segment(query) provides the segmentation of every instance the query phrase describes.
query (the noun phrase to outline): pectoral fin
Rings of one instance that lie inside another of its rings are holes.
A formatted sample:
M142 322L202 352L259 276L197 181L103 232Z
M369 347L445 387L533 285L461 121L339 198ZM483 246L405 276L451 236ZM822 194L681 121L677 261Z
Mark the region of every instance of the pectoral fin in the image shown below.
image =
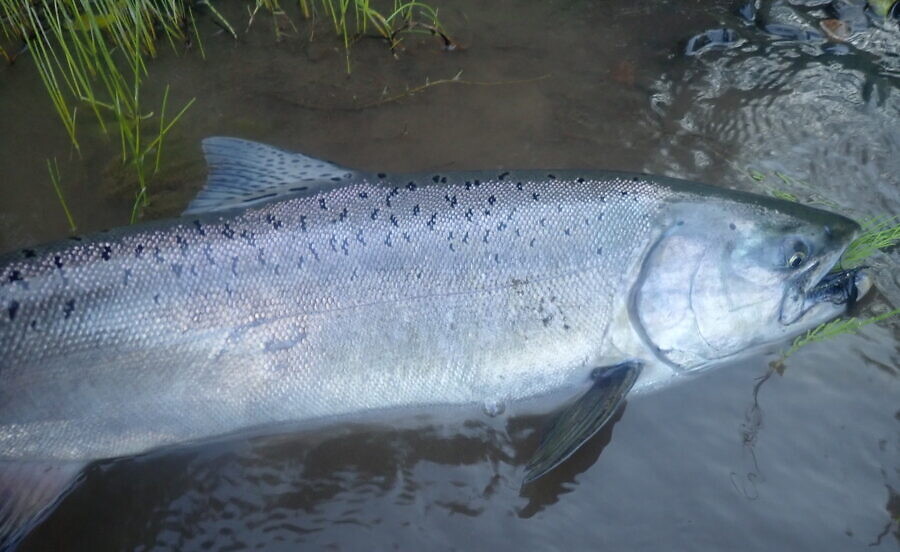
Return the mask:
M642 366L639 362L629 361L613 366L596 369L592 375L593 384L589 390L559 414L545 435L537 451L526 467L525 485L550 471L565 460L601 429L615 412L635 382L641 371Z
M83 468L82 463L55 463L6 461L0 460L0 552L14 550L23 537L47 515L71 487Z

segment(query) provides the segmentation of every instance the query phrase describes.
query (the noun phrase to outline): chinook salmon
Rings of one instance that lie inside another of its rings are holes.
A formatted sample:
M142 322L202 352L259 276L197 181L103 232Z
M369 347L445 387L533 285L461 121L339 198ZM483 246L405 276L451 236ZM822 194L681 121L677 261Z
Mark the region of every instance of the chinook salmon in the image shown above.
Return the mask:
M398 407L505 403L563 391L577 398L557 416L523 476L530 482L563 461L606 422L627 393L650 389L757 348L801 333L840 314L871 285L863 272L832 270L859 227L843 216L785 201L663 177L609 172L511 171L408 174L363 173L257 143L230 138L208 138L203 144L210 171L208 182L181 218L143 224L13 252L0 257L0 542L12 547L72 486L84 466L95 460L140 454L155 448L294 421L333 418Z

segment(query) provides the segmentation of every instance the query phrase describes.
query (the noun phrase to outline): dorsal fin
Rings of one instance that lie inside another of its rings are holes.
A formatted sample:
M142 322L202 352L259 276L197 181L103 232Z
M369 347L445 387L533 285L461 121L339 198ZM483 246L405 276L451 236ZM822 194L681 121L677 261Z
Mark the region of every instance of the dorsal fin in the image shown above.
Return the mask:
M321 160L283 150L257 142L227 137L210 137L203 140L202 145L209 171L206 185L184 211L184 215L247 207L284 198L288 196L336 187L355 177L358 173Z

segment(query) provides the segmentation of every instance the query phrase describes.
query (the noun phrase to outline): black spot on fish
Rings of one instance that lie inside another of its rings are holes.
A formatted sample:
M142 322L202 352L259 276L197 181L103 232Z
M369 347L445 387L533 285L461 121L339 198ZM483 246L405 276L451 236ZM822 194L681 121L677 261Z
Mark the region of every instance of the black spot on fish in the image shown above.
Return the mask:
M500 261L499 254L495 253L493 256L493 259L496 264L499 264Z
M467 210L465 214L466 219L471 222L473 220L473 216L474 214L473 210L471 208Z
M406 188L410 191L414 191L417 189L417 185L413 182L411 181L407 183Z
M565 228L564 230L564 234L567 236L571 236L571 229L569 228Z
M23 248L22 253L25 258L32 258L36 256L36 252L32 249L24 249Z
M233 256L232 259L231 267L231 271L234 276L238 275L237 269L238 263L239 260L237 256Z
M34 331L38 330L37 329L37 322L36 320L32 320L30 323L30 328Z
M305 215L301 215L300 218L300 227L302 232L306 232L307 230L307 224L306 222L307 218Z
M517 182L516 185L517 190L522 191L524 188L524 186L522 182Z
M481 182L479 181L481 180L475 179L473 183L475 187L476 187L480 186Z
M545 327L549 327L551 323L553 318L552 314L551 314L543 318L542 319L542 323Z
M65 302L63 307L63 311L64 319L69 319L74 310L75 306L75 300L71 299Z
M432 213L432 214L428 222L427 223L427 227L428 225L429 229L433 230L435 225L436 219L436 213Z
M511 173L507 172L504 172L500 174L499 173L498 178L501 182L502 181Z
M155 294L153 297L154 303L158 305L160 302L160 296L159 294Z
M399 225L397 217L393 214L391 214L390 217L390 221L393 226L398 227L399 227Z
M557 177L553 174L548 174L547 177L552 180L555 180L556 178Z
M14 300L10 302L7 310L9 319L11 321L15 320L15 319L20 307L20 303Z
M337 248L336 246L337 242L336 237L333 233L329 239L329 245L332 251L336 253L337 252Z
M308 248L312 254L317 263L320 259L319 255L313 244L309 243Z
M13 283L19 281L23 281L23 279L20 271L16 270L14 270L9 273L8 278L8 282Z
M402 236L406 242L411 242L411 238L409 234L410 233L404 232L403 231Z
M736 225L734 223L730 223L729 226L730 229L732 230L736 230Z
M265 258L264 251L261 247L258 251L257 255L257 259L260 265L265 266L266 262Z
M534 247L536 239L534 238L532 238L529 243L530 248L531 247Z
M489 243L489 238L490 230L488 229L487 231L486 229L482 239L482 241L485 243Z
M491 210L489 209L484 209L483 214L486 216L490 216L491 214Z
M602 255L603 251L602 247L598 247L596 251L597 255Z
M176 235L176 241L179 246L180 246L182 253L182 255L185 255L188 248L188 244L186 240L182 237L180 235Z
M449 243L449 247L450 251L451 251L455 252L455 248L453 242Z
M349 241L346 237L342 241L341 248L345 256L349 255Z
M677 226L682 226L684 225L684 221L682 220L678 221L677 222Z
M367 192L363 191L358 193L358 197L364 199L368 198L368 196Z
M339 215L339 220L341 221L345 221L348 217L348 209L344 207Z
M327 209L325 198L321 198L320 197L319 202L320 209L324 210L328 210Z
M204 230L200 221L195 219L193 222L194 227L195 226L197 233L201 235L201 236L205 236L206 234L205 230Z
M363 230L361 229L357 232L356 236L356 240L365 247L366 243L363 236Z
M507 227L506 223L501 221L498 225L497 228L498 231L502 231L503 230Z
M63 263L61 258L59 255L55 255L57 256L54 256L54 263L57 268L60 269L63 267Z
M372 220L376 220L378 216L379 210L378 208L374 208L371 214L370 213L370 217Z
M471 190L472 186L471 182L469 181L465 181L464 184L464 188L467 190Z
M132 272L131 269L124 269L123 274L123 287L127 287Z
M267 193L269 194L265 194L257 196L250 197L242 200L242 202L248 203L257 201L263 199L269 198L276 197L277 193Z
M440 181L440 177L439 175L435 175L432 177L432 181L435 183L439 183Z
M581 177L578 177L576 180L577 183L584 183L585 181L585 179Z
M539 221L539 223L542 227L546 227L546 218L541 218Z
M637 182L639 181L638 177L632 177L632 182Z
M417 203L413 208L413 215L417 216L420 212L420 207Z
M305 261L305 260L304 256L301 255L298 260L297 266L298 268L302 268Z
M304 191L308 189L309 188L305 186L301 186L299 187L295 187L289 188L289 191L296 192Z
M69 238L70 240L79 242L82 241L83 238L79 236L70 236Z
M531 194L534 201L540 200L539 199L539 194L535 192Z
M488 199L488 203L493 206L496 202L496 198L494 195L490 195Z
M384 244L388 247L392 247L392 234L389 232L386 237L384 241Z
M234 232L227 223L225 223L223 228L222 233L227 239L233 239L234 235Z
M446 183L447 181L447 177L442 177L441 179L441 183Z
M621 196L627 196L628 194L628 192L623 190L623 191L620 192Z
M103 246L101 252L101 256L104 261L108 261L110 259L112 250L110 246Z
M336 182L338 182L342 179L339 177L331 177L330 180Z
M176 263L172 263L171 268L172 272L177 276L175 277L180 277L182 273L183 268L181 264Z
M249 231L245 230L241 232L240 237L244 239L248 244L249 245L255 245L255 241L254 234Z
M381 179L384 179L387 175L384 173L377 173L377 177Z

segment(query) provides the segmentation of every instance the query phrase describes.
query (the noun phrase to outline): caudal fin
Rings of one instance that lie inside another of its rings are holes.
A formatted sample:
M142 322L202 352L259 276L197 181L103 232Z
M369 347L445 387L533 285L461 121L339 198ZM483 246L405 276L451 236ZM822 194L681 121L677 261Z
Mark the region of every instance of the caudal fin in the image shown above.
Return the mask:
M48 515L59 501L72 487L84 465L80 463L59 463L0 461L0 552L7 552L15 549L21 540L34 527Z

